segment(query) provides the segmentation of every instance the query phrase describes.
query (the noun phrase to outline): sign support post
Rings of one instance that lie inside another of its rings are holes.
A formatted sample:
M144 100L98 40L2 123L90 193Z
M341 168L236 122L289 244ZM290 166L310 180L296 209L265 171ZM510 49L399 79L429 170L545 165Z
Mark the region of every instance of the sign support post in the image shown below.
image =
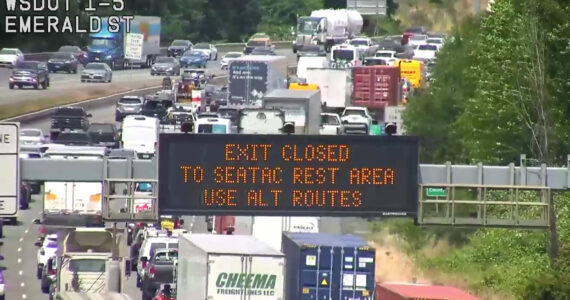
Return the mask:
M19 131L20 133L19 123L8 123L0 122L0 167L0 182L3 182L0 186L0 218L4 218L8 217L15 218L18 212L20 191L20 171L19 148Z

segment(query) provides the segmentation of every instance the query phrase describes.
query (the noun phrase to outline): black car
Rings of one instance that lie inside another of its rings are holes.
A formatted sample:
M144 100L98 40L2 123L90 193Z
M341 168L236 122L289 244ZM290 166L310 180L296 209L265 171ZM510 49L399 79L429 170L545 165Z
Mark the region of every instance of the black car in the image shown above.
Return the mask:
M79 62L73 54L65 52L58 52L53 55L51 59L48 60L48 71L55 73L59 71L65 71L68 73L72 73L76 74L78 69Z
M276 55L276 54L273 49L264 47L256 47L251 51L249 55L268 55L272 56Z
M59 144L71 146L89 146L94 145L89 135L86 131L80 130L67 130L58 134L57 138L52 142L55 144Z
M61 131L68 129L84 130L84 131L88 130L90 123L88 118L92 117L92 114L87 114L85 110L81 107L74 107L62 107L58 108L52 116L51 119L50 140L54 140Z
M118 147L119 139L118 135L118 131L115 125L110 123L92 123L87 131L91 140L94 145L100 146L104 146L110 148L114 148Z
M41 86L44 89L48 88L50 83L47 65L43 62L35 61L21 61L16 64L12 71L12 74L9 79L9 88L12 89L17 85L20 89L26 86L31 86L37 89Z
M85 51L84 51L79 47L78 46L64 45L59 48L58 52L60 52L71 53L82 65L86 65L87 61L87 55Z
M150 117L155 117L161 120L167 115L167 109L172 106L172 101L166 100L162 101L156 100L146 100L142 108L142 115Z
M191 41L187 40L174 40L167 49L167 53L168 57L175 57L180 56L187 51L191 49L193 45Z

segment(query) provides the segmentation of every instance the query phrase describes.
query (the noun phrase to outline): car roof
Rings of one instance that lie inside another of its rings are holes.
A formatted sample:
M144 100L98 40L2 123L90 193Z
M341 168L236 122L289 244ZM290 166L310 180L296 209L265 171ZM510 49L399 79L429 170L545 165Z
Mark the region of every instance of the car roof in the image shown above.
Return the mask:
M1 50L15 50L20 51L20 49L18 48L4 48L0 49Z

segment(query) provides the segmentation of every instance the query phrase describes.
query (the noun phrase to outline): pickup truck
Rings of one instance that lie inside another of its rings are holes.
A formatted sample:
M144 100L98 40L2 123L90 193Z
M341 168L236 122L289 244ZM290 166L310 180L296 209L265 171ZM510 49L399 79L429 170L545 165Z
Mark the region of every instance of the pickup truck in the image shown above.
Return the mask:
M60 133L66 129L75 130L73 129L87 131L90 125L89 118L93 116L87 113L82 107L59 107L51 117L50 139L55 140Z
M178 249L169 249L163 248L165 249L157 249L151 259L146 266L146 271L144 276L142 279L142 283L141 287L143 300L150 300L155 296L157 291L161 286L161 284L169 284L174 282L174 266L175 262L178 257ZM146 258L142 259L146 261Z
M9 79L9 88L12 89L16 86L21 89L25 86L31 86L37 90L41 86L43 90L48 88L50 84L49 73L48 68L46 63L37 61L20 61L15 65L13 69L12 74Z

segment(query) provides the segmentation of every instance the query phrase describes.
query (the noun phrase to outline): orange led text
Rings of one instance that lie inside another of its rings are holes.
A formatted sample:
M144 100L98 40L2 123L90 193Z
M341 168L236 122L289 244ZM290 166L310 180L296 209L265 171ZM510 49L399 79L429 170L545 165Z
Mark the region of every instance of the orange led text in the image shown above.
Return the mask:
M308 145L304 147L299 147L296 145L288 145L290 144L282 146L282 158L284 161L305 162L347 162L350 156L350 148L346 145Z
M394 185L394 172L392 168L352 168L350 171L350 184L362 185L366 184L377 185Z
M268 152L272 145L270 144L225 144L225 161L267 161L268 157Z

